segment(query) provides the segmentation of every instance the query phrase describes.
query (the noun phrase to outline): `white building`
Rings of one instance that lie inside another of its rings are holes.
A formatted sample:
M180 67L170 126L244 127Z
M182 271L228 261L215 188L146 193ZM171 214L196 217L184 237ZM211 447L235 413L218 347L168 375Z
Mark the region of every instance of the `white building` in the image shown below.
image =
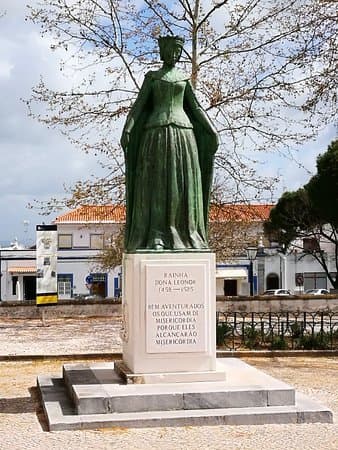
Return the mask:
M13 243L11 243L9 247L4 248L0 248L0 300L22 300L26 298L32 299L35 298L36 290L36 275L35 250L26 249L15 239Z
M114 271L104 271L100 269L97 256L99 252L124 221L124 208L117 206L84 206L59 216L54 222L57 226L58 236L57 272L58 286L58 295L60 299L75 298L81 296L118 297L121 291L121 268L117 267ZM36 248L26 249L15 247L0 250L1 275L1 284L0 291L2 300L28 300L35 299L36 291Z
M100 269L98 262L98 254L118 231L125 218L125 209L120 206L83 206L59 216L54 221L58 230L58 252L57 259L58 295L61 300L82 296L117 297L121 294L121 266L110 272ZM253 294L262 294L266 289L285 288L294 293L301 293L310 288L332 288L323 268L310 256L296 249L291 253L286 255L279 252L277 248L262 245L263 221L268 217L272 205L245 205L245 214L250 213L248 237L252 240L255 236L256 244L260 240L258 255L252 263L253 276L251 281L250 272L251 264L245 254L216 265L216 295L244 296L250 294L250 286L252 282ZM1 300L26 300L35 299L36 291L36 252L34 248L30 249L21 248L16 241L10 248L0 249L0 285ZM336 272L333 248L326 247L326 256L331 273ZM239 204L236 215L238 221L243 219L243 209ZM223 220L229 220L225 214Z
M124 208L120 206L83 206L57 217L55 221L58 231L58 292L59 298L68 298L80 295L95 295L103 298L110 297L116 297L120 296L121 280L121 268L117 267L114 271L107 272L100 270L97 255L118 231L125 218Z

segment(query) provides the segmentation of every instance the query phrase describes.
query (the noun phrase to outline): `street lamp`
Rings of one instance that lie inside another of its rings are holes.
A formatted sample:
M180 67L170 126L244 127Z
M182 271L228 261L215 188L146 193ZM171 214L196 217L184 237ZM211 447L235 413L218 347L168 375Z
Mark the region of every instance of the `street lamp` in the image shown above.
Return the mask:
M257 247L250 246L246 248L247 257L250 262L249 268L249 272L250 292L250 296L252 296L254 295L253 276L253 262L256 258L257 254Z

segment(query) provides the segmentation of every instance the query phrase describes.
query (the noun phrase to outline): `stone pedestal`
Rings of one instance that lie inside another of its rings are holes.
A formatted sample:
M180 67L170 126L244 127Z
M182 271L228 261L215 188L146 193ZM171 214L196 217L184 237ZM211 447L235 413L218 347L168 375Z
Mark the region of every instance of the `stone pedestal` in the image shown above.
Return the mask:
M293 423L311 423L315 422L332 423L332 411L297 392L290 386L273 378L235 358L218 359L218 363L227 375L227 380L218 382L177 382L161 384L125 384L125 380L120 378L113 363L71 364L64 365L62 378L47 376L38 376L38 388L41 396L49 430L95 429L107 427L138 427L210 425L247 425Z
M124 261L124 327L123 362L114 362L91 364L69 364L63 366L63 377L38 376L38 386L49 430L92 429L117 426L130 427L208 425L246 425L251 424L332 422L332 411L295 392L293 388L253 368L241 361L232 358L216 361L215 339L215 296L214 255L209 253L162 254L126 254Z
M133 374L145 374L186 373L201 373L199 381L208 380L216 373L216 341L215 330L216 326L215 295L215 255L209 252L171 253L153 253L125 254L123 269L123 360L125 364ZM220 377L224 379L224 374Z

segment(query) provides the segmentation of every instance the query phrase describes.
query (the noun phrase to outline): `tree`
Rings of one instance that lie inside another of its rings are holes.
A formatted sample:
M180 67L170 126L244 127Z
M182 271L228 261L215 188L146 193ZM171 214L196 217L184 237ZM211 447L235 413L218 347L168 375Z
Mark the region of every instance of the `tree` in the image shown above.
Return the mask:
M331 223L337 230L338 226L338 140L334 140L325 153L317 158L317 173L309 182L306 187L307 191L308 191L315 209L323 220L328 223Z
M320 125L336 116L337 57L336 50L337 28L336 2L328 0L277 0L270 2L263 0L157 0L138 2L130 0L45 0L30 9L30 18L53 40L52 49L62 48L70 55L60 68L65 72L74 64L83 76L76 84L73 80L67 91L55 91L42 82L33 89L33 95L28 103L31 113L49 126L59 128L86 152L93 151L100 156L107 171L107 177L81 181L69 188L66 199L53 199L43 206L47 213L59 206L74 207L82 203L105 203L123 199L124 166L122 153L118 143L122 121L137 94L143 75L159 59L155 53L156 39L160 34L180 34L186 38L184 65L190 73L199 98L218 128L222 144L216 159L217 180L224 186L222 202L234 203L269 197L276 180L262 177L256 170L254 152L283 152L288 158L293 158L287 147L310 137ZM34 107L42 103L47 107L46 114L35 113Z
M122 261L124 248L124 225L121 225L116 234L110 238L111 240L110 245L106 245L104 249L100 253L98 257L98 264L99 268L104 270L109 271L113 269L117 266L122 265Z
M216 260L219 262L225 262L246 254L246 249L248 245L257 246L258 242L263 236L263 231L262 226L264 222L269 215L272 205L267 204L263 205L255 204L233 204L231 205L227 204L215 203L211 205L209 216L209 243L210 247L216 254Z
M338 165L338 141L334 141L328 148L327 152L317 158L317 174L302 188L297 191L284 193L270 213L270 218L264 223L264 230L270 239L280 243L284 251L296 248L301 249L304 255L309 254L322 266L334 288L338 289L338 223L337 219L338 187L337 175ZM331 258L335 269L335 275L330 268L328 258ZM333 255L326 251L333 248Z
M247 204L234 205L212 204L210 209L209 218L209 243L210 247L216 254L216 262L225 262L242 255L246 254L245 250L248 245L257 245L258 238L262 233L261 225L266 218L272 205L245 205ZM101 269L110 270L122 264L122 260L124 248L124 226L120 221L113 234L110 228L104 237L105 246L97 258L97 264ZM99 220L106 221L108 212L113 210L114 206L107 206L95 208L96 214ZM86 207L81 208L86 212Z

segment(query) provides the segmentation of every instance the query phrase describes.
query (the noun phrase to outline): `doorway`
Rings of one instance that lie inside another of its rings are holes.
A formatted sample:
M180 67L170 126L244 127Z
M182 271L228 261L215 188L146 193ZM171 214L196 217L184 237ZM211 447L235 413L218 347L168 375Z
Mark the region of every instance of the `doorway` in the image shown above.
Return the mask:
M92 295L104 298L107 296L107 274L103 273L91 273L93 280L91 291L91 295Z
M23 296L24 300L35 300L36 296L36 277L34 276L24 276L23 279Z
M237 296L237 280L231 279L225 279L224 282L224 295L227 296Z
M278 274L272 273L268 275L266 279L266 290L274 289L278 289L279 287L279 276L277 275Z

